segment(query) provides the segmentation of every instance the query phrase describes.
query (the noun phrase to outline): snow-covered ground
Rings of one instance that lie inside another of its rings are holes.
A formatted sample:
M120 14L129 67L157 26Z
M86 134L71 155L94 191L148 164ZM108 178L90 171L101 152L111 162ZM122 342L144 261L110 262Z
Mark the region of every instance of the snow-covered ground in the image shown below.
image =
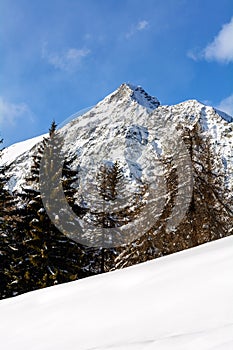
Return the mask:
M42 135L20 142L19 142L10 146L4 150L1 159L1 163L7 165L11 164L15 159L19 157L26 152L27 152L38 143L47 135Z
M233 350L233 237L228 237L214 242L123 270L113 272L29 293L13 298L0 301L0 339L1 349L8 350L142 350Z

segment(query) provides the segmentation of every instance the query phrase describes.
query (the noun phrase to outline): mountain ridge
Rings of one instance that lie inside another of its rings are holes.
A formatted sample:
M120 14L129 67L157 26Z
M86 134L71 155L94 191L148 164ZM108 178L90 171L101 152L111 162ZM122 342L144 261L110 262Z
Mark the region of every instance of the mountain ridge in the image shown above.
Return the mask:
M131 99L145 107L152 110L158 107L167 108L174 106L183 106L200 105L209 109L213 109L221 118L229 123L233 123L233 117L224 112L217 109L211 106L205 104L195 99L191 99L180 102L174 105L161 105L157 98L152 96L148 95L145 91L141 86L137 86L130 83L123 83L118 89L106 96L103 100L99 102L94 106L89 108L94 108L105 101L113 99L118 98L119 95L123 96L127 99ZM36 143L40 142L43 137L45 137L49 134L44 134L32 138L27 140L18 142L9 146L3 150L2 157L0 160L0 165L9 165L14 159L23 154L25 148L25 152L30 150ZM141 104L142 99L138 98L138 99L134 96L135 92L141 93L143 97L146 95L154 102L151 106L150 101L148 105ZM84 118L89 112L89 110L85 113L86 108L81 110L85 112L77 117ZM73 114L74 119L77 119L76 115L80 113L78 112ZM10 155L7 154L10 149ZM73 122L72 119L68 124ZM64 128L67 125L63 125ZM15 156L12 154L15 153Z
M159 105L156 99L152 105L141 88L136 92L144 97L135 99L133 88L123 84L117 91L111 94L81 116L71 121L60 129L56 130L55 123L51 125L47 139L33 139L26 142L27 150L23 149L24 144L19 145L18 157L5 168L6 192L9 188L4 210L7 234L3 233L3 258L6 263L5 274L8 285L4 286L3 296L21 292L129 266L166 255L233 234L233 125L221 117L215 109L193 100L170 106ZM30 275L35 279L31 284ZM9 259L16 263L13 267ZM10 148L6 151L10 155Z
M102 143L106 145L106 140L115 142L116 136L120 133L127 133L126 128L138 124L137 130L138 138L141 138L140 134L144 132L143 125L147 123L150 127L154 128L153 120L160 118L166 122L171 120L174 124L181 123L190 128L194 125L195 121L199 123L203 129L202 133L207 133L211 135L217 152L222 152L225 164L228 163L230 173L233 161L232 144L233 133L231 123L233 119L224 114L218 114L217 110L212 107L204 105L196 100L190 100L174 105L161 105L157 98L151 97L140 87L123 83L117 90L110 94L87 112L62 127L59 131L64 137L68 153L71 150L82 154L88 154L88 150L93 142L89 139L95 139L97 148ZM4 150L1 161L2 165L7 164L9 168L10 183L9 187L11 191L19 190L30 167L29 163L37 144L47 135L43 135L9 147ZM116 144L114 153L112 148L110 151L117 157L117 146L120 149ZM14 169L14 162L18 170ZM227 120L223 119L224 115ZM15 160L14 153L16 154Z

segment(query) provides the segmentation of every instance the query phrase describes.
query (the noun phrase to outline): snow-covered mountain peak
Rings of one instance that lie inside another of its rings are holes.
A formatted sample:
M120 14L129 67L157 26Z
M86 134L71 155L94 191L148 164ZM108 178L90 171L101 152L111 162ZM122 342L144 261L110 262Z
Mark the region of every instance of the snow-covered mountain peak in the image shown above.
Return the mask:
M123 83L119 88L108 96L102 101L106 102L107 99L111 104L114 101L122 101L129 102L134 101L140 105L150 110L153 110L157 108L160 104L160 103L156 97L151 96L140 86L135 86L131 84L127 83Z
M211 116L214 116L218 118L220 117L220 119L229 123L232 123L233 121L233 117L224 112L217 109L212 106L205 104L195 99L191 99L183 102L176 104L178 105L171 106L171 108L175 107L176 108L178 107L179 109L187 111L190 113L191 112L197 112L201 114L206 113L208 113L210 117Z
M232 176L233 163L232 142L233 135L232 118L221 112L194 99L182 102L175 105L161 105L156 97L149 96L142 87L124 83L117 89L93 107L75 115L73 119L69 118L69 122L59 129L59 133L64 139L64 150L67 155L77 153L79 165L85 169L91 160L95 162L105 160L112 161L119 160L128 169L133 179L142 177L140 163L145 157L146 150L152 148L159 157L161 147L157 130L160 124L164 122L164 136L171 126L179 125L191 129L198 123L201 134L211 137L211 142L216 153L221 154L222 162L227 172L227 177L233 181ZM9 186L11 190L20 190L19 184L23 184L29 171L36 145L41 139L34 139L25 143L20 143L4 150L1 160L1 164L10 165L8 172L11 182ZM144 165L144 171L149 170L151 161L149 156L148 160Z

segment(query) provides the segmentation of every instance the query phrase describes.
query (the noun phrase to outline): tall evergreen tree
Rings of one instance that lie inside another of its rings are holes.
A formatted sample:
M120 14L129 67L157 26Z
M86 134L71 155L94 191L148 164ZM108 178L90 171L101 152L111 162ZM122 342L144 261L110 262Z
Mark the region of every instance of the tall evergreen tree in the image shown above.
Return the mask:
M2 220L3 216L4 200L4 177L3 179L4 173L2 165L0 168L0 223L1 227L0 225L1 228L3 224ZM1 147L0 149L0 157L1 159L1 154L2 152ZM1 145L3 141L1 138L0 143L0 147Z
M193 182L193 191L191 201L187 212L183 220L174 231L167 230L167 222L171 217L173 208L175 204L179 183L176 169L172 164L172 159L166 158L163 159L165 171L164 175L166 179L167 185L168 199L162 212L158 222L144 235L130 244L122 247L122 250L115 260L115 268L121 268L169 254L220 238L225 237L233 233L233 211L232 213L233 204L232 195L226 187L225 180L225 176L221 162L221 157L216 154L211 143L210 137L204 136L200 128L197 123L192 129L177 126L183 130L183 139L189 152L192 164ZM215 172L219 169L218 173Z
M128 184L125 179L123 171L118 161L113 163L108 162L101 165L96 177L96 193L94 206L89 210L88 214L93 224L100 228L109 229L120 227L133 221L138 215L143 205L142 199L147 189L147 184L141 184L136 192L132 194L131 203L125 203L125 192ZM103 247L90 251L95 253L94 258L90 256L91 261L95 262L95 269L96 273L103 273L115 268L115 257L123 250L119 247L113 248L104 248L105 243L105 234L102 232L102 241ZM101 235L101 230L97 233Z
M194 246L217 239L228 236L233 225L233 207L232 196L226 186L224 170L220 155L216 153L209 136L204 136L200 128L197 123L192 130L186 129L184 134L187 146L189 150L193 166L193 172L194 182L193 193L189 209L186 216L186 220L182 222L179 228L180 232L186 232L186 240L189 241L189 245Z
M24 189L27 196L27 212L26 214L29 226L29 236L26 245L35 252L30 256L31 266L31 278L35 279L38 286L41 287L69 281L83 277L81 262L83 251L81 246L71 240L63 234L53 225L44 208L39 190L32 189L33 183L38 185L39 181L39 165L43 156L41 155L34 160L33 177L29 180L32 186ZM54 153L59 154L62 146L61 138L56 135L56 126L54 121L50 129L49 138L43 145L43 149L45 146L51 150L48 166L48 175L58 176L52 172ZM66 161L63 167L63 176L65 176L65 185L64 191L68 196L68 201L74 206L72 183L76 180L75 171L71 170ZM50 194L56 202L56 192ZM31 210L31 216L28 215ZM63 179L59 179L61 182Z
M5 175L6 166L1 166L0 169L1 170L0 177L0 298L5 298L13 295L9 287L13 283L14 279L13 274L14 267L17 263L19 256L19 245L17 240L14 235L15 226L10 225L12 216L11 211L14 206L14 198L5 188L8 180Z
M11 210L12 217L9 221L12 228L14 227L12 236L17 242L17 256L12 256L12 262L11 266L6 266L5 273L8 280L6 284L7 296L11 296L32 290L53 285L59 283L71 281L88 275L88 271L83 268L84 250L81 245L71 240L60 232L52 223L44 208L41 196L39 184L40 180L40 166L43 156L45 147L51 147L51 156L48 166L53 167L53 152L59 153L61 149L61 140L59 136L55 136L55 123L53 123L50 129L50 135L49 139L44 139L40 144L37 149L31 169L31 174L27 179L27 184L20 195L20 199L16 206ZM81 212L81 208L75 205L74 198L75 188L71 187L77 178L77 171L71 169L71 164L74 159L70 159L64 163L62 177L58 180L63 182L65 194L69 203L77 212ZM56 192L51 195L56 199ZM55 138L55 142L51 142L51 138Z

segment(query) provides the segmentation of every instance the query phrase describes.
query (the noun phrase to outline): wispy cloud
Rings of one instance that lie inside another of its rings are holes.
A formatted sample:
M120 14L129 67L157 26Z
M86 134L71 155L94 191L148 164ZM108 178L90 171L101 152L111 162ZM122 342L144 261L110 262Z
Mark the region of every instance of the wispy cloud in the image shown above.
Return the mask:
M215 61L225 63L233 62L233 16L229 23L224 24L222 28L210 44L209 44L202 50L192 50L188 52L188 57L194 60L204 59L208 61Z
M231 95L221 101L216 108L223 111L228 114L232 116L233 116L233 94L231 94Z
M17 124L18 120L25 117L26 118L31 121L33 121L33 114L27 104L23 103L15 104L7 101L2 97L0 95L0 126L13 126Z
M71 72L76 70L81 67L80 66L84 58L90 54L90 50L85 48L80 49L74 48L70 48L60 53L56 52L50 52L47 47L47 43L46 42L43 46L42 51L42 58L46 60L51 65L55 68L69 72Z
M137 23L137 24L132 26L129 32L127 32L125 36L126 36L127 40L128 39L138 32L142 31L148 28L149 24L150 23L146 20L142 20Z
M227 63L229 62L233 62L233 16L231 20L231 21L223 26L219 33L218 34L214 39L204 50L204 57L208 60L214 60Z
M196 61L203 59L203 52L199 49L192 49L187 52L187 56L193 60Z
M148 21L144 20L143 21L139 21L136 27L137 30L139 31L143 30L147 28L149 24Z

